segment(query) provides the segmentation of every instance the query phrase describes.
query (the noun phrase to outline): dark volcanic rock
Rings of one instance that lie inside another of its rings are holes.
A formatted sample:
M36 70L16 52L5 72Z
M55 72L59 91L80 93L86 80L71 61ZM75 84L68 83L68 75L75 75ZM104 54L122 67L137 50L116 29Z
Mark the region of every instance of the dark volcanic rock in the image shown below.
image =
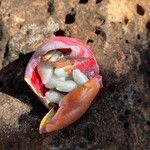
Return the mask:
M149 141L150 129L150 77L150 71L149 67L150 63L150 11L149 13L150 2L146 0L129 1L127 0L72 0L68 1L64 0L38 0L34 1L28 0L6 0L0 2L0 69L1 67L0 76L0 122L0 141L1 139L0 149L102 149L106 150L133 149L146 150L150 149ZM60 35L79 38L88 43L91 47L100 65L104 83L104 87L99 93L89 110L83 117L73 124L62 130L48 134L42 135L38 134L38 126L41 119L48 110L40 103L32 92L25 83L23 78L26 65L33 53L44 39L53 35L57 36Z

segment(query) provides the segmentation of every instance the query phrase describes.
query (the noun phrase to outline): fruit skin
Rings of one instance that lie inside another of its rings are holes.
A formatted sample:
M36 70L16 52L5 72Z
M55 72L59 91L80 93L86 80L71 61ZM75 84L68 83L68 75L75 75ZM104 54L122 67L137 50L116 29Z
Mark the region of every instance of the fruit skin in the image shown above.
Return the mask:
M25 74L25 80L41 101L48 109L49 107L49 102L44 96L47 89L45 87L42 83L37 71L37 66L41 61L43 55L52 50L57 49L57 50L61 49L65 50L70 53L66 56L68 56L69 64L73 64L74 69L78 69L82 72L85 73L88 78L90 79L87 83L89 82L93 84L88 84L87 88L85 85L86 84L79 86L83 88L81 88L81 89L85 88L86 90L80 90L84 92L83 93L78 90L79 87L75 90L77 90L79 94L75 92L78 98L77 97L77 102L81 102L83 103L78 103L73 99L74 95L72 94L71 94L74 90L72 92L67 94L61 101L60 103L60 107L57 112L57 117L53 116L59 120L53 119L52 118L52 122L50 124L56 122L54 121L59 122L55 127L53 127L47 130L48 127L40 127L40 131L41 133L46 132L48 132L60 129L70 124L82 116L88 108L96 95L98 93L99 87L102 87L102 78L99 74L99 67L93 54L89 46L77 39L66 37L54 37L50 38L43 44L41 46L34 54L31 58L27 66ZM80 111L75 116L70 116L75 119L71 120L67 119L67 123L64 124L60 123L61 118L62 116L61 115L58 117L60 110L62 110L62 105L63 107L63 112L65 111L64 107L70 107L70 112L73 111ZM47 117L49 119L44 122L49 122L51 117ZM87 95L87 98L82 98L83 95ZM92 89L92 93L90 95L87 93L90 93L90 89ZM90 86L95 86L98 88L94 88ZM76 107L77 103L79 108ZM85 107L81 106L83 105L87 106ZM67 95L72 95L72 98L71 96ZM80 100L83 99L83 101ZM42 124L44 124L43 121Z
M78 119L85 113L90 106L93 100L97 94L100 88L100 84L99 84L97 79L96 78L89 80L89 81L75 89L62 98L61 102L60 100L59 108L54 116L53 117L52 112L48 113L42 120L40 124L39 132L41 133L45 133L50 132L61 129L76 121Z

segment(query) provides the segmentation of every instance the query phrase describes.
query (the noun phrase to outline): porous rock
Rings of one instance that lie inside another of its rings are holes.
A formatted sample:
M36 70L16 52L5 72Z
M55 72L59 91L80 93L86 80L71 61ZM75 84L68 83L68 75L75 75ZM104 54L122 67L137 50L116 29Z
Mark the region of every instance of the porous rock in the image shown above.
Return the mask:
M142 149L146 150L150 149L149 144L150 108L150 104L149 100L150 96L150 72L149 68L150 60L149 58L150 54L150 1L146 0L137 0L133 1L123 0L67 0L38 0L34 1L28 0L6 0L0 2L0 10L1 14L0 21L0 68L2 68L0 72L0 112L1 116L0 133L1 144L2 149L10 149L10 147L14 149L104 149L108 150L131 149ZM76 122L65 129L48 134L43 135L39 135L38 131L38 127L40 120L48 110L45 109L25 83L23 79L25 68L30 57L44 39L50 37L59 35L73 37L81 39L91 47L100 66L103 77L104 86L95 99L92 105L85 115Z

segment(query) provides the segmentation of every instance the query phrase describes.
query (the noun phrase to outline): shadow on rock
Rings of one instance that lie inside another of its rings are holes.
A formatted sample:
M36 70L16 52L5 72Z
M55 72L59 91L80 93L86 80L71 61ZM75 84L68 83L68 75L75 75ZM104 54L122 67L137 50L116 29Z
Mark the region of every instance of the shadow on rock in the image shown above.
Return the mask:
M99 93L93 102L89 110L85 114L82 118L77 121L72 125L60 131L53 134L49 135L48 139L46 139L46 146L48 141L52 145L65 142L73 138L76 134L76 139L80 139L81 135L86 141L98 141L98 143L102 143L107 144L108 140L110 140L110 144L114 142L114 137L121 137L122 135L130 132L133 136L133 132L131 132L130 127L132 125L132 121L128 120L128 116L122 116L126 119L120 119L125 110L130 113L130 102L135 103L135 92L138 98L139 92L135 90L136 84L131 82L131 78L134 77L130 72L130 79L128 74L121 76L117 77L113 70L107 70L103 68L102 73L104 84L104 88ZM20 56L19 59L11 63L5 67L0 71L0 92L4 93L16 98L22 102L30 106L31 107L30 111L20 115L18 119L19 125L20 130L24 133L24 129L27 137L38 136L38 140L44 137L39 135L37 130L39 125L40 120L41 120L48 110L44 107L42 103L38 100L36 96L28 86L24 80L24 75L26 66L32 54L32 53ZM128 136L123 136L122 138L124 142L128 142ZM103 137L103 139L97 139L97 137ZM135 118L138 115L134 114ZM59 139L57 141L54 139Z
M16 98L23 103L31 107L31 109L27 112L23 114L20 111L20 117L18 118L19 128L22 130L26 130L26 132L32 128L34 128L36 130L38 129L39 123L40 121L43 117L48 111L45 106L41 103L33 92L29 87L24 80L24 76L26 67L29 60L33 53L31 53L24 55L20 55L19 59L11 63L5 67L1 70L0 71L0 92L4 93L11 96L12 97ZM93 113L92 114L93 109L95 109L101 105L101 99L100 101L101 93L103 92L100 92L95 99L93 103L93 105L82 118L77 121L73 126L75 127L79 125L79 126L83 123L90 122L96 120L94 119L95 117ZM112 74L111 71L109 74ZM106 73L107 72L108 73L108 71L104 72Z
M141 51L140 52L141 56L141 60L140 71L144 76L144 82L146 86L147 84L150 88L150 77L149 79L150 75L150 66L149 68L150 62L150 58L149 60L150 54L150 43L149 43L146 48L141 47Z
M0 71L0 92L4 93L16 98L22 102L30 106L31 108L32 109L28 112L24 114L21 114L20 118L18 118L18 120L20 128L24 128L24 124L32 124L32 123L36 124L36 127L39 123L39 122L44 115L45 115L47 110L45 108L40 101L38 101L36 96L28 86L24 80L24 75L26 66L29 60L33 53L31 53L24 55L20 55L19 59L11 63L5 67L1 70ZM34 120L33 118L34 116Z
M16 98L22 102L32 107L30 111L23 114L19 114L21 115L18 119L20 129L23 129L27 127L27 131L30 127L31 123L33 128L37 129L40 121L43 117L48 111L38 99L31 89L29 87L24 80L24 76L26 67L29 60L33 53L31 53L24 55L20 55L19 59L11 63L5 67L0 71L0 92L4 93ZM93 102L92 106L82 118L77 121L73 126L75 127L79 123L83 124L87 122L91 122L91 121L95 122L94 120L96 119L98 114L96 115L92 112L96 110L100 112L108 106L109 101L111 101L115 102L116 103L116 97L114 101L113 98L109 96L115 96L116 90L118 91L120 89L120 85L123 89L126 84L127 84L124 79L120 78L117 78L115 74L111 71L106 70L102 70L102 72L104 87L99 93ZM119 96L120 95L117 95L117 100ZM122 84L122 80L124 81ZM118 105L120 104L119 102Z

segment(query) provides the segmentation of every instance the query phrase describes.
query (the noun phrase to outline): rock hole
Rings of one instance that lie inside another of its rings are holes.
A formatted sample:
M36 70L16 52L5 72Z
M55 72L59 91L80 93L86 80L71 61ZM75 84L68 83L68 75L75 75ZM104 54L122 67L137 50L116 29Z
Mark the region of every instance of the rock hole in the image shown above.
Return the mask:
M127 24L128 24L129 20L126 16L124 19L124 23Z
M137 13L142 16L144 15L145 11L143 8L143 7L138 4L137 5Z
M101 33L100 29L96 29L95 32L95 34L99 35Z
M89 141L94 141L95 139L95 133L93 128L95 128L93 126L89 125L86 127L85 126L84 133L84 137Z
M124 129L128 129L129 127L129 122L125 122L124 125Z
M137 39L140 40L140 38L141 38L139 34L137 34Z
M80 0L79 2L80 4L84 4L88 3L88 0Z
M146 25L146 27L150 32L150 21L148 21Z
M121 115L118 117L119 121L124 121L125 119L126 118L122 115Z
M97 27L95 31L95 34L98 35L99 35L104 38L105 41L106 39L106 34L105 33L101 28Z
M54 0L48 0L48 4L47 2L48 6L47 12L48 12L51 16L54 11L54 4L53 6Z
M9 13L8 16L9 17L12 15Z
M106 24L105 23L105 17L101 15L100 15L95 18L99 21L100 25Z
M127 100L128 98L129 97L125 94L123 97L124 100Z
M31 30L27 30L26 33L28 35L30 35L32 31Z
M116 87L114 84L110 84L108 87L108 90L112 93L115 91Z
M130 110L128 109L126 109L124 114L127 115L131 114L130 113Z
M96 4L100 3L102 0L96 0Z
M128 44L130 42L127 40L124 42Z
M65 24L71 24L75 22L75 16L76 14L73 8L71 11L71 13L67 14L65 20Z
M136 111L138 112L136 113L141 114L141 111L139 110Z
M85 149L86 147L86 143L84 142L82 142L78 144L81 149Z
M102 120L105 122L108 120L105 118Z
M57 30L59 31L54 32L54 35L57 36L65 36L66 34L64 33L66 32L61 29Z
M0 89L3 85L3 84L1 80L0 83Z
M9 41L8 41L5 47L4 59L5 58L8 56L9 52Z
M88 38L87 43L93 43L95 41L91 39L89 39Z
M139 103L143 102L142 101L142 99L140 98L136 101Z
M19 29L21 29L23 25L21 23L19 26Z
M63 131L63 135L61 135L65 138L70 137L72 133L72 130L64 129Z
M149 127L150 125L150 121L147 121L146 123Z

